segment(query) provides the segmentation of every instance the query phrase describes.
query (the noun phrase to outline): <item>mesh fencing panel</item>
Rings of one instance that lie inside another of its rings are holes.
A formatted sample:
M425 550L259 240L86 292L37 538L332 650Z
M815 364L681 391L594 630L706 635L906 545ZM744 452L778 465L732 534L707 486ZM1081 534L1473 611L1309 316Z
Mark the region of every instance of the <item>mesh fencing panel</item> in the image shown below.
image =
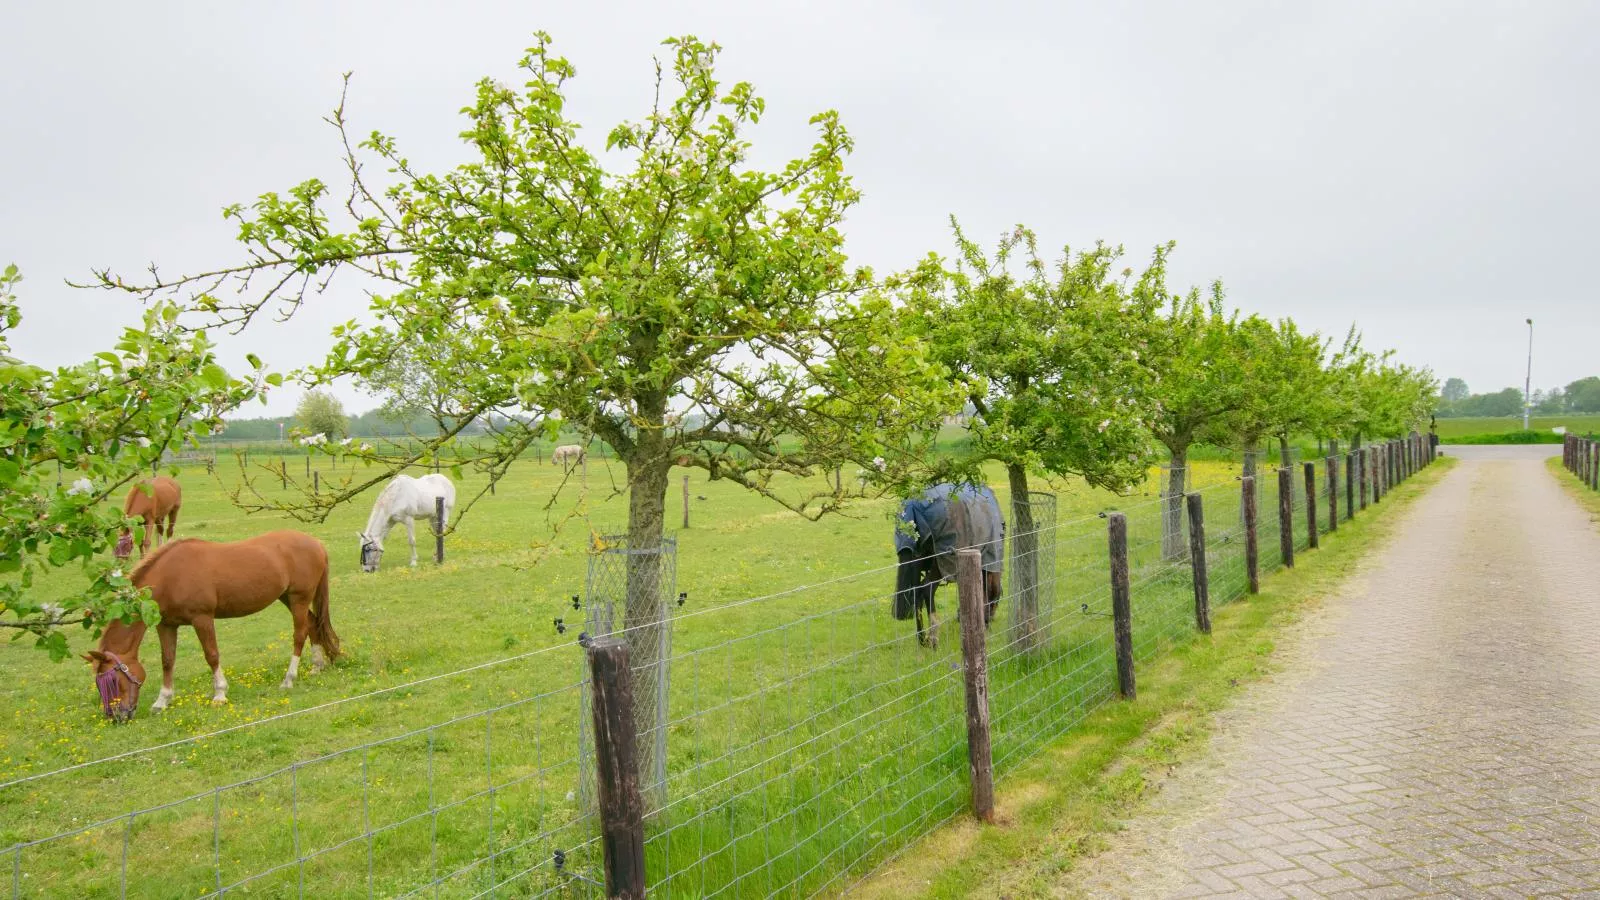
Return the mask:
M626 535L602 535L591 539L585 584L586 634L592 638L621 635L627 639L632 677L640 784L648 805L657 806L667 803L666 780L672 622L672 613L676 606L676 540L668 538L655 547L632 547ZM581 793L585 810L593 810L594 757L591 698L586 680L579 713Z

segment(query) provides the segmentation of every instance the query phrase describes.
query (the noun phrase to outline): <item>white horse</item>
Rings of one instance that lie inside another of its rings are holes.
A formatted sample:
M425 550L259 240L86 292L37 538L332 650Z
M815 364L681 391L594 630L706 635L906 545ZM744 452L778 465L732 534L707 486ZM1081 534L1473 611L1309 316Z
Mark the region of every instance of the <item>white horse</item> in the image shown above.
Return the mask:
M384 549L383 542L389 531L397 524L405 524L411 551L410 566L416 566L417 558L414 523L416 519L432 519L436 514L436 497L444 499L444 526L448 524L455 501L455 489L450 479L442 474L431 474L418 478L401 474L394 477L378 496L366 527L359 535L361 543L360 561L363 572L377 572Z
M562 465L565 470L571 465L581 464L584 460L585 452L581 445L564 445L554 449L551 455L552 465Z

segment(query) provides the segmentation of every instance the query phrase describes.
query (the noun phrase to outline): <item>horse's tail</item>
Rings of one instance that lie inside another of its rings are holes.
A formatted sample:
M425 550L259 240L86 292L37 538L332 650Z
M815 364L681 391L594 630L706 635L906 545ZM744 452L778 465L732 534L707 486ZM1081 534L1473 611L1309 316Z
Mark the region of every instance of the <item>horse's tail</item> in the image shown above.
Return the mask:
M341 653L339 639L333 628L329 606L329 564L325 558L323 571L313 601L313 608L311 612L311 639L314 645L321 647L330 662L336 659Z

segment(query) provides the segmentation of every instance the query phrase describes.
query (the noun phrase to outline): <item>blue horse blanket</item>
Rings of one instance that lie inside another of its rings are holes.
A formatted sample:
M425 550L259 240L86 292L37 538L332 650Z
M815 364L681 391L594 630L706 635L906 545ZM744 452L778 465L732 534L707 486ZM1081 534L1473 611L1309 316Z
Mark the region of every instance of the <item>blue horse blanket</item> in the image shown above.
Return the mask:
M904 620L912 615L912 589L921 585L954 579L956 572L956 551L960 549L979 549L984 572L999 573L1003 568L1004 520L995 494L987 486L944 483L932 487L903 503L897 518L894 541L899 561L895 615Z

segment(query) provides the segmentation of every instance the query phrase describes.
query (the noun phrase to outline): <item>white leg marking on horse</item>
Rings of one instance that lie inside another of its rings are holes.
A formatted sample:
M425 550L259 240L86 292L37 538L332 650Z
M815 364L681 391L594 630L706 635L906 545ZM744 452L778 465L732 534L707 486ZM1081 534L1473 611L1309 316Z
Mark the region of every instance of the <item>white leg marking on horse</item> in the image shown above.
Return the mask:
M157 698L152 707L152 711L160 711L168 708L174 696L174 691L172 687L164 685L161 689Z
M300 655L292 655L289 664L286 676L283 680L281 686L286 689L293 687L296 680L300 659Z
M223 703L227 702L227 693L228 683L220 666L213 672L213 685L214 691L212 701L214 703Z
M326 659L323 649L319 646L313 644L312 651L312 659L311 670L313 674L319 672L326 666Z

